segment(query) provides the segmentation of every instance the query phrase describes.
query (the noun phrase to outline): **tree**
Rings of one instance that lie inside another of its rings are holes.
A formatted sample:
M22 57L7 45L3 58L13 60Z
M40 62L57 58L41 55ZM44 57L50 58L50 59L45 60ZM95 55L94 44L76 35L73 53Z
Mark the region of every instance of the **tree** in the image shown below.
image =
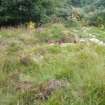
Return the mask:
M51 20L52 18L52 16L56 16L60 17L65 18L69 15L70 15L70 11L71 7L70 9L71 2L70 1L72 0L0 0L0 24L4 24L4 23L8 24L12 23L13 24L17 24L26 22L32 20L30 21L34 21L38 23L39 22L43 23Z

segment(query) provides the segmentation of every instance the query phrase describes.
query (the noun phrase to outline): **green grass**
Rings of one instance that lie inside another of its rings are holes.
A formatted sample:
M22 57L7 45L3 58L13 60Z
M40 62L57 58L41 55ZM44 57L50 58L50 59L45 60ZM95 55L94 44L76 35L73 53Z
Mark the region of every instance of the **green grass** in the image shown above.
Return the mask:
M75 28L66 29L64 26L60 25L53 25L49 27L47 26L45 27L45 31L40 33L36 32L30 32L30 30L23 28L17 28L1 29L0 32L1 37L0 40L0 76L0 105L105 105L105 47L91 44L83 44L81 43L71 44L67 46L63 47L59 45L57 45L51 46L46 43L47 38L55 40L62 38L58 35L63 35L64 38L65 36L64 31L74 34L77 34L86 37L90 34L96 33L96 37L101 38L104 40L104 30L92 27L88 28L83 28L83 27L75 29ZM47 100L40 100L35 98L37 94L36 94L30 91L32 90L21 92L22 91L16 89L17 83L19 83L25 81L30 82L36 87L40 86L39 85L39 84L43 84L47 81L50 80L54 80L52 79L62 80L66 80L71 84L67 87L59 89L53 92L53 94L49 96ZM84 32L80 30L85 30Z

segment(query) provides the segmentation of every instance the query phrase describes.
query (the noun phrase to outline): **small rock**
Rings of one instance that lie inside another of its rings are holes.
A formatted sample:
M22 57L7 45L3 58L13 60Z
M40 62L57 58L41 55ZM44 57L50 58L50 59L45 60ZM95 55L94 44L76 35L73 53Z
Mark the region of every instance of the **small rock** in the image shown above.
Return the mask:
M48 98L52 93L58 89L64 88L68 86L69 86L69 82L62 80L51 80L47 82L48 83L42 84L39 86L39 93L37 95L37 99L42 99L43 100L48 99Z
M99 40L100 39L95 38L92 38L88 40L96 44L105 46L105 43L104 42Z
M16 82L15 85L17 91L21 91L23 93L29 91L27 92L31 92L35 94L36 98L37 99L44 100L48 99L49 96L52 95L53 92L59 89L65 88L71 85L70 84L68 81L64 80L50 80L48 81L43 83L37 86L36 86L31 82L26 81Z
M78 41L81 43L87 42L87 40L83 38L82 38Z

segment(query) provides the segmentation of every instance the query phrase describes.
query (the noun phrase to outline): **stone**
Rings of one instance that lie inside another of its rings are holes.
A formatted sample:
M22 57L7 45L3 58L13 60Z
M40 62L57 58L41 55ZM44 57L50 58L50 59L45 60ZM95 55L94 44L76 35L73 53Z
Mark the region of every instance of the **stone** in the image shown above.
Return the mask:
M50 80L46 83L44 83L39 86L39 92L37 93L37 97L35 98L39 99L43 99L42 100L48 99L49 96L53 94L52 93L58 89L65 88L70 85L68 81L62 80Z

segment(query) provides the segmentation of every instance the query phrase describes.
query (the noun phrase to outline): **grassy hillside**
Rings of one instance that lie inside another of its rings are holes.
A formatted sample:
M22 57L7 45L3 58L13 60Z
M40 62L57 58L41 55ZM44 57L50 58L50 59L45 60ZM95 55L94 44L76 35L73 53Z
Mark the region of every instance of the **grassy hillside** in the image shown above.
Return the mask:
M93 27L66 28L63 24L51 24L41 28L35 30L27 29L23 27L15 28L6 28L8 29L2 28L0 31L0 105L104 105L105 103L105 46L99 45L95 43L89 42L73 42L75 36L79 38L90 38L94 36L99 39L105 41L105 30Z

